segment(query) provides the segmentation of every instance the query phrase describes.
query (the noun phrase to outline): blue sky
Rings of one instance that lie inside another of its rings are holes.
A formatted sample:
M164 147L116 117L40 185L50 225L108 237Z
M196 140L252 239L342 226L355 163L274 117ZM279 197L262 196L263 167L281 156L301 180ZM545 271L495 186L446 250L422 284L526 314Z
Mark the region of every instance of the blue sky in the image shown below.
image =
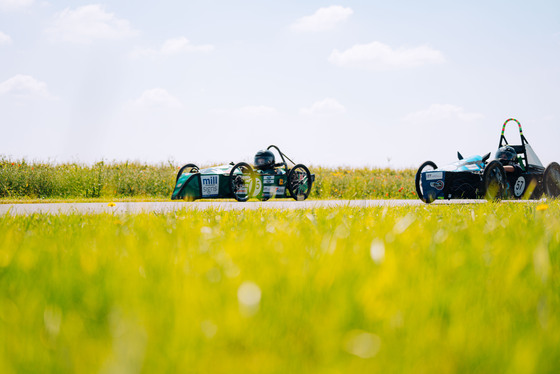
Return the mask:
M428 158L439 164L453 162L457 149L467 156L496 150L502 123L511 116L521 120L525 134L544 164L560 160L560 3L556 1L340 1L158 1L114 1L105 3L80 1L0 0L0 151L1 155L36 160L69 161L127 160L207 163L250 160L257 150L275 143L296 161L316 165L416 167ZM508 138L515 143L518 138L512 125Z

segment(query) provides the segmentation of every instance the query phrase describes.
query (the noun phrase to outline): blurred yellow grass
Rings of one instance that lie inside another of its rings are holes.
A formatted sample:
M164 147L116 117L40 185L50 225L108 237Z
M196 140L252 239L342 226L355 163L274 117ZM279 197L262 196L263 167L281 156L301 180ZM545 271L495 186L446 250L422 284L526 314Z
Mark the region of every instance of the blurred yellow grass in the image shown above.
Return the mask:
M34 216L24 217L0 216L0 369L1 373L39 372L126 372L259 373L422 372L426 373L487 372L535 373L559 371L560 361L560 203L550 200L545 211L536 204L493 204L380 208L335 208L294 211L183 211L171 214Z

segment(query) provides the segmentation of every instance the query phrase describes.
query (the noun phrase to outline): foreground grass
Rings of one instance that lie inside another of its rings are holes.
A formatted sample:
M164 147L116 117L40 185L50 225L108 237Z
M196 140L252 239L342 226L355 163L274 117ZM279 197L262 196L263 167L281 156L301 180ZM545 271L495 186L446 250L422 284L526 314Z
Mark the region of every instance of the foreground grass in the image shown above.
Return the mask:
M559 372L560 360L560 203L552 202L547 205L521 204L494 204L353 209L344 208L303 211L186 211L170 214L0 217L0 372L107 372L268 373L413 372L417 373L490 372L532 373Z
M93 165L88 165L77 163L57 164L0 158L0 203L60 200L71 201L84 201L124 199L159 200L169 200L175 184L175 178L180 166L169 163L153 165L134 162L99 162ZM311 171L316 175L316 180L309 198L322 199L368 199L391 198L415 198L414 180L415 170L403 170L359 168L335 168L311 167Z

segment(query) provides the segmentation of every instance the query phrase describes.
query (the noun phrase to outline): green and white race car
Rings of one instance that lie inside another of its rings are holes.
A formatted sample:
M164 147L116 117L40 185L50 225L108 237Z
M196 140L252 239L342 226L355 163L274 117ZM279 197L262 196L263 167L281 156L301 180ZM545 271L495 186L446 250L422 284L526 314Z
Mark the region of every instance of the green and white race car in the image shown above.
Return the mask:
M291 197L298 201L304 200L309 196L315 177L304 164L296 164L274 145L270 145L266 150L259 151L255 156L254 167L244 162L216 166L200 170L195 164L186 164L179 171L176 178L176 184L171 199L176 200L181 199L189 201L193 201L197 199L234 198L239 201L247 201L250 197L265 201L273 197L278 198L287 198ZM277 163L272 149L276 150L282 162ZM293 168L288 166L287 161L291 162Z

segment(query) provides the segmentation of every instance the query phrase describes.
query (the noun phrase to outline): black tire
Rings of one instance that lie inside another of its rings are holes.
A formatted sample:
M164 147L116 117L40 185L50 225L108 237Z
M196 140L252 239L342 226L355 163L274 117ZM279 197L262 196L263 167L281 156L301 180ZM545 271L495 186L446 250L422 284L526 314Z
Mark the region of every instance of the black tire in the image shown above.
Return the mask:
M176 182L177 182L181 175L188 169L190 170L186 172L193 173L197 173L199 172L199 168L197 165L190 163L189 163L180 168L179 172L177 174L176 178Z
M437 165L434 162L430 161L425 161L419 168L416 174L415 178L415 182L416 192L419 199L428 204L434 201L434 197L432 196L424 197L424 196L421 184L421 174L426 168L430 168L433 170L437 169Z
M248 200L253 194L255 186L255 175L253 170L251 166L245 162L241 162L233 166L230 172L229 178L230 182L230 186L233 196L237 201L244 202Z
M544 187L544 191L547 197L552 198L558 198L560 195L560 165L555 162L551 162L547 167L544 172L543 181Z
M493 160L486 166L484 170L482 184L483 182L483 194L485 198L489 201L497 201L501 200L504 195L506 191L506 182L507 184L506 175L504 169L501 163L497 160Z
M301 201L305 200L309 196L313 183L309 169L303 164L296 164L293 168L289 170L287 177L287 186L291 196L297 201Z

